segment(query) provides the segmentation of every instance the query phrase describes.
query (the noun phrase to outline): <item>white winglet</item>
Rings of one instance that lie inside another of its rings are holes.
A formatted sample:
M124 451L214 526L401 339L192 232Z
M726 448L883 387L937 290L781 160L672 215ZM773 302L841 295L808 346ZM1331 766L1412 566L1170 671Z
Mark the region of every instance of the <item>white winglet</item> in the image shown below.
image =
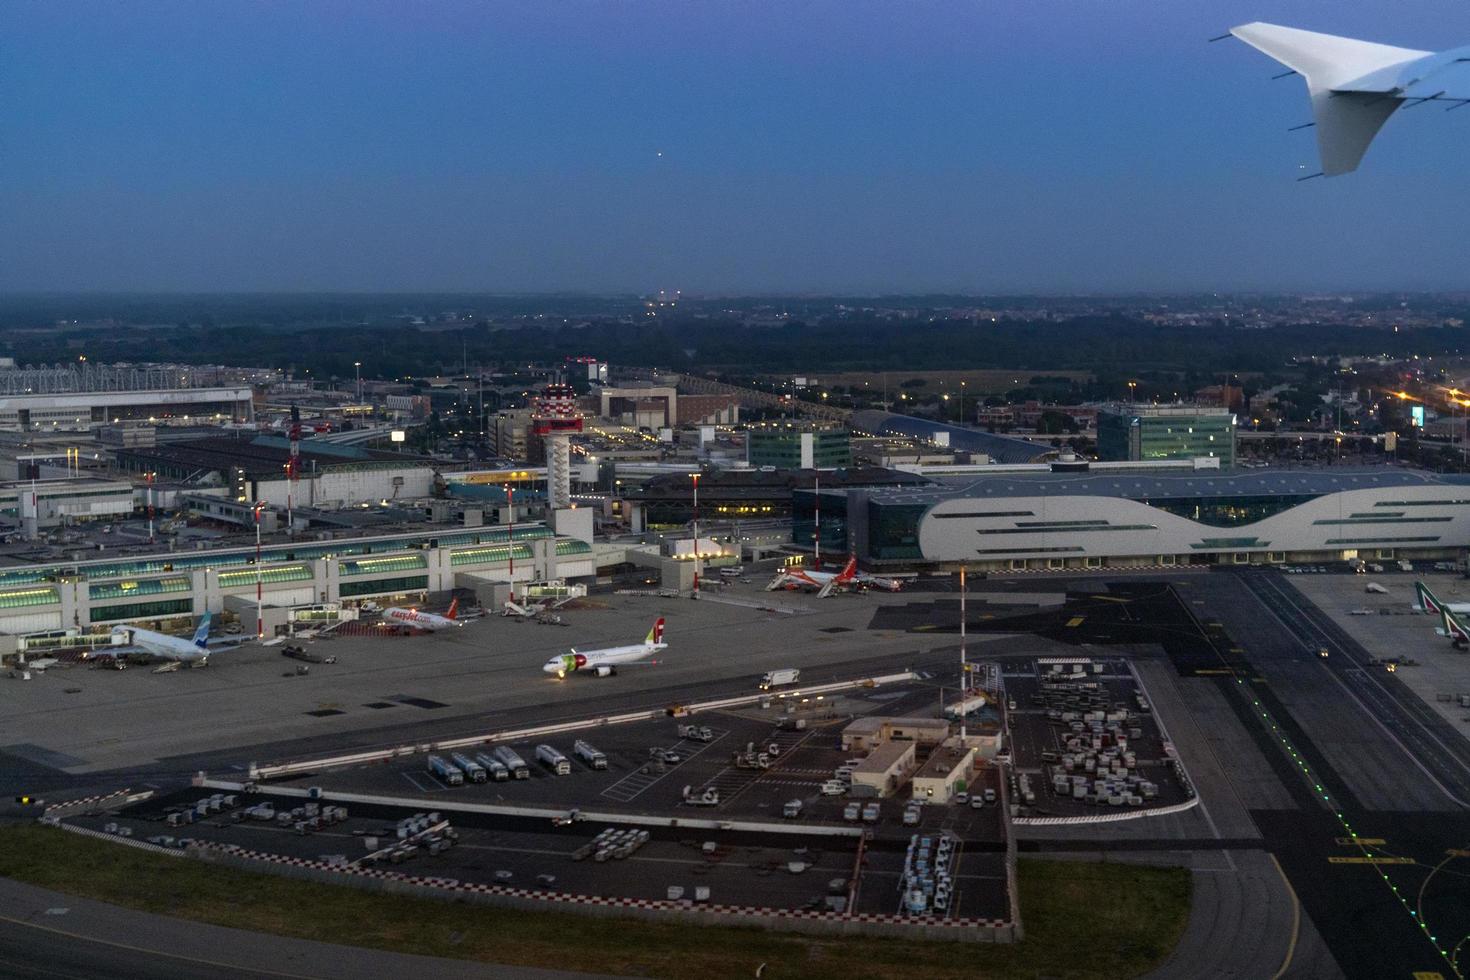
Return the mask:
M1312 105L1323 174L1331 176L1354 171L1385 120L1407 100L1458 100L1463 94L1449 96L1449 86L1463 91L1460 80L1470 76L1461 55L1465 49L1437 54L1257 22L1231 28L1231 34L1304 76Z

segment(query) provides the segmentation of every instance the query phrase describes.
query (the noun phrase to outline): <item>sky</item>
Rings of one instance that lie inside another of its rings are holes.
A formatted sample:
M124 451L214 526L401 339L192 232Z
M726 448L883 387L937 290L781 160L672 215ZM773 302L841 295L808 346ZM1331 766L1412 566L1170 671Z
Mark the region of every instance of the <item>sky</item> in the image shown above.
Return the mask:
M1297 183L1317 168L1313 131L1286 132L1311 118L1301 79L1268 80L1283 68L1238 41L1205 42L1236 24L1261 20L1432 51L1470 42L1467 0L882 0L480 0L476 2L81 2L10 0L0 5L0 291L394 291L786 293L1068 293L1469 289L1470 114L1423 106L1392 117L1356 174Z

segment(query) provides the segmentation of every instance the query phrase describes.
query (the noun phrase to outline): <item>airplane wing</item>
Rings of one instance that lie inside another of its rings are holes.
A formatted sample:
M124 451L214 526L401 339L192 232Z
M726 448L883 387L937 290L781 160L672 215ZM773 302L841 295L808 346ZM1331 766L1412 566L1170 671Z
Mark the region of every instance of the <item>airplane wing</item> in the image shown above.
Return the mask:
M1311 102L1323 175L1332 176L1355 170L1376 134L1394 111L1407 102L1457 99L1448 95L1452 84L1457 92L1470 87L1470 70L1451 52L1438 54L1257 22L1233 28L1229 33L1305 77ZM1444 82L1430 81L1436 75Z

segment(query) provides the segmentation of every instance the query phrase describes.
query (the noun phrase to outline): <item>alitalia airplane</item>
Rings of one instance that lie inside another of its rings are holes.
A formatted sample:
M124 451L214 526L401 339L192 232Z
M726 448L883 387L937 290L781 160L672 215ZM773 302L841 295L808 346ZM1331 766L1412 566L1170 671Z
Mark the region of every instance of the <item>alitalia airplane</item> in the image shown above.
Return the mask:
M1413 608L1417 611L1427 614L1439 615L1442 609L1446 609L1457 614L1470 614L1470 603L1444 603L1437 599L1426 585L1421 581L1415 581L1415 589L1419 602Z
M1436 634L1449 638L1456 647L1462 647L1470 644L1470 628L1462 622L1457 614L1447 607L1441 607L1439 610L1442 626L1436 629Z
M641 643L579 652L574 648L567 654L554 657L543 666L544 673L553 674L559 679L564 679L568 674L579 671L589 671L599 678L616 674L618 666L635 663L667 648L667 644L663 640L665 620L659 617Z

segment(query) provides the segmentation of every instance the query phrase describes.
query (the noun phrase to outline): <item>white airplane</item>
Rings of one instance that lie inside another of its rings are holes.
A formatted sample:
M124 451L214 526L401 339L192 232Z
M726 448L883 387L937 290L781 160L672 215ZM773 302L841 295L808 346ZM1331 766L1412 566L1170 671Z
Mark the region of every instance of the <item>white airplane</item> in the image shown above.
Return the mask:
M1434 102L1454 109L1470 101L1470 45L1436 53L1409 49L1258 22L1232 28L1228 33L1271 57L1305 79L1315 121L1298 128L1315 125L1322 171L1308 176L1335 176L1355 170L1377 132L1396 109Z
M1437 599L1426 585L1421 581L1415 581L1415 588L1419 603L1413 606L1414 610L1427 614L1440 614L1443 609L1461 615L1470 614L1470 603L1444 603Z
M819 598L829 596L834 590L845 588L855 583L857 579L856 562L853 555L840 572L824 572L795 567L781 570L766 587L767 592L779 589L816 589Z
M454 598L445 616L424 612L413 608L391 607L384 610L381 615L384 621L425 631L434 632L451 627L462 627L466 621L456 618L458 599Z
M192 666L206 666L210 655L209 635L212 613L205 613L192 637L188 639L141 628L120 625L112 628L111 634L127 636L128 647L135 648L151 656L178 664L186 663ZM87 654L87 660L104 656L114 657L128 652L126 648L112 647L103 652ZM234 646L254 638L242 637L216 640L216 646Z
M582 670L593 671L598 678L614 675L618 666L637 662L668 647L663 641L665 618L659 617L641 643L579 652L574 648L567 654L554 657L543 666L544 673L555 674L558 679L563 679L570 673Z

